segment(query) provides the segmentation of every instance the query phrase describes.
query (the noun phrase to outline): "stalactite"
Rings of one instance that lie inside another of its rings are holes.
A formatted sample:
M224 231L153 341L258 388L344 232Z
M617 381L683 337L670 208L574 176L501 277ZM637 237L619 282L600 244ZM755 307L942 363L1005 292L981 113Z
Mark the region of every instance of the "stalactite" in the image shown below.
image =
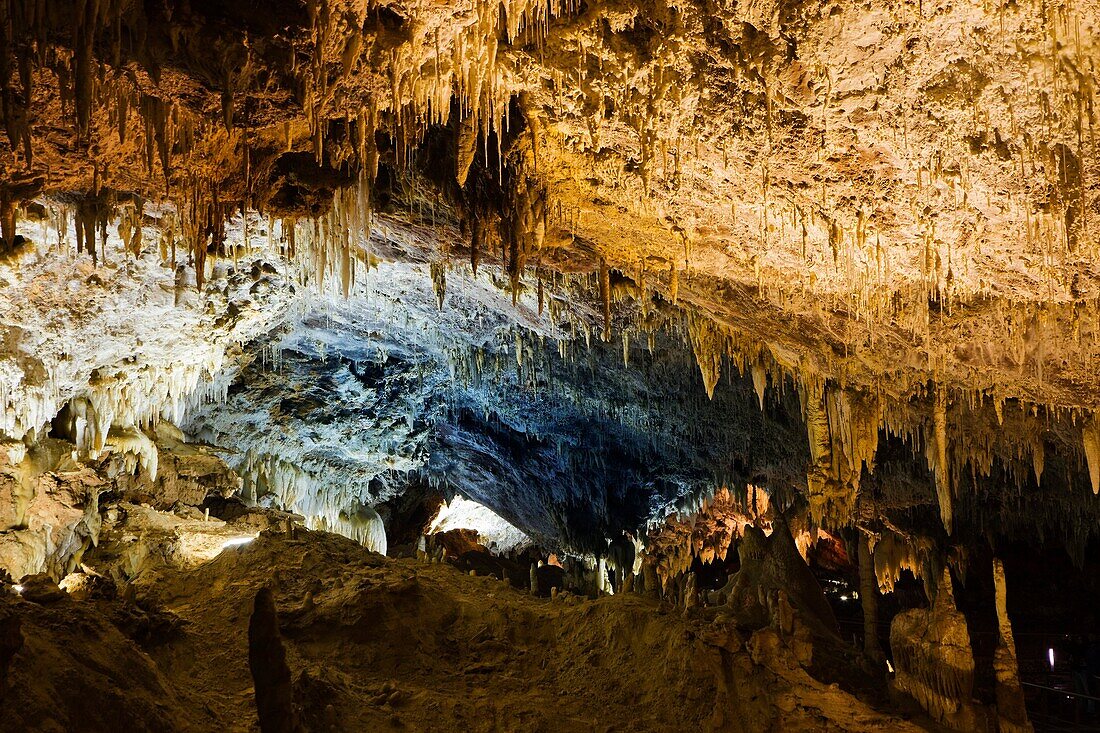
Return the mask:
M908 571L918 580L925 576L926 556L932 549L929 543L916 540L911 541L892 532L884 531L869 549L873 551L874 571L879 590L884 593L892 592L903 571Z
M100 0L76 0L73 54L74 63L73 76L77 134L79 138L86 139L90 130L92 106L95 94L95 86L93 48L98 21Z
M610 270L606 262L601 260L599 272L599 295L602 306L603 322L603 339L605 342L610 341L611 335L611 301ZM712 388L707 392L712 393Z
M444 263L436 263L434 262L430 264L430 275L432 280L434 293L435 293L438 307L442 311L446 290L446 268Z
M473 116L468 116L459 121L456 146L456 169L455 178L460 187L465 186L470 167L474 160L476 152L478 132L477 121Z
M154 168L154 150L159 158L166 188L169 184L171 171L170 154L173 144L171 133L170 121L171 117L169 104L159 98L144 94L140 98L140 116L144 125L144 137L146 148L146 169L151 174Z
M10 146L14 152L22 148L26 166L29 170L34 165L30 117L32 93L31 52L29 46L33 29L28 27L26 13L21 13L16 3L0 3L0 114L3 118ZM21 90L17 93L11 84L15 77L10 63L11 55L15 55L18 67Z
M6 186L0 186L0 235L7 247L12 247L16 233L16 203L11 194L10 189Z
M1082 428L1082 441L1093 493L1100 494L1100 423L1093 417Z
M764 408L764 402L765 392L767 385L767 376L764 367L758 363L754 363L751 368L751 373L754 389L757 395L761 412Z
M96 249L96 234L102 232L104 240L106 239L106 228L114 213L110 192L102 192L98 194L86 196L80 200L76 207L75 216L77 244L77 253L86 252L92 257L93 264L98 264L98 257Z
M940 387L935 393L933 404L933 415L932 438L928 443L928 461L934 475L941 516L945 529L950 533L952 528L953 512L953 493L947 456L948 447L946 413L947 407L947 395Z
M846 524L854 508L863 468L873 469L878 442L878 428L881 421L881 408L877 400L851 391L829 386L821 382L807 380L801 383L800 391L809 441L811 465L807 477L807 494L814 520L824 526L840 527Z
M135 196L131 205L122 208L122 213L119 219L118 226L119 237L123 242L125 250L135 256L140 256L142 252L142 230L144 206L144 198Z
M728 342L722 330L708 317L688 311L687 327L690 340L704 383L708 397L713 399L714 391L721 375L722 361L728 350Z
M376 510L371 507L361 504L340 510L337 523L326 523L327 531L336 532L355 540L372 551L383 555L387 554L387 538L383 520Z

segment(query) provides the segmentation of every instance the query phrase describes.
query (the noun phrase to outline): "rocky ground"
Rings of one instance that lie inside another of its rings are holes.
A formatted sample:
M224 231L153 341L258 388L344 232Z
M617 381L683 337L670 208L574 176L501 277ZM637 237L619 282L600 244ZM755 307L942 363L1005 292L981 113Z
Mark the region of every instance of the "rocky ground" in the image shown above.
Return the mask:
M5 670L0 729L16 731L256 731L257 713L249 664L249 624L258 591L271 588L302 730L523 731L671 731L675 730L892 731L921 730L918 725L876 710L838 687L817 682L798 664L778 625L745 635L718 609L681 610L635 594L591 600L567 594L538 599L492 577L471 577L446 564L381 557L344 538L321 532L272 528L247 544L229 547L197 567L170 561L151 568L115 598L112 584L102 583L86 598L0 595L0 669Z

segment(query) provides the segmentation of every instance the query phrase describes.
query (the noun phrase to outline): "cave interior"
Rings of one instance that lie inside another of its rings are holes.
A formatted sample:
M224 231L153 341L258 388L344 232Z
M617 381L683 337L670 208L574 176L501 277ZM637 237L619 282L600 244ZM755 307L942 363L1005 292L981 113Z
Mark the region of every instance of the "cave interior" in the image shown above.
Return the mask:
M1100 731L1100 164L1095 137L1100 1L760 0L0 0L0 681L0 731L984 731Z

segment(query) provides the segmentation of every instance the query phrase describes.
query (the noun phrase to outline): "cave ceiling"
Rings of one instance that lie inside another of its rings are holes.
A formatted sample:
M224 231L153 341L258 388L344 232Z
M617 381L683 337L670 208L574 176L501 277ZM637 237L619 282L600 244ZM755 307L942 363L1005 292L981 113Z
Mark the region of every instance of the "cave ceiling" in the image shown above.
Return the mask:
M1071 516L1070 545L1095 532L1100 466L1098 175L1094 132L1096 3L578 2L183 2L4 0L0 4L0 94L6 136L0 136L0 221L5 337L2 434L13 445L45 433L61 410L84 410L93 453L110 444L110 428L168 417L214 445L231 443L247 488L333 524L346 503L392 500L412 479L478 500L548 544L580 545L686 507L717 486L800 493L821 525L921 518L925 532L1020 526L1051 534Z

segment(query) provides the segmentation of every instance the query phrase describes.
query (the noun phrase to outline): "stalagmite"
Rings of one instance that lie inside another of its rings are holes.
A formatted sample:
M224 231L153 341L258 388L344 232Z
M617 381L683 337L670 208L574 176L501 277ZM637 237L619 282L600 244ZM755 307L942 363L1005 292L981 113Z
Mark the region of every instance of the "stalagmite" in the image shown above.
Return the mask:
M915 698L935 720L955 730L975 730L977 713L971 702L974 679L974 660L965 618L956 608L949 570L944 569L931 609L911 609L897 615L891 624L890 641L896 672L894 683L897 688Z
M11 613L7 613L0 618L0 703L4 702L7 697L12 694L8 678L9 670L16 654L21 651L25 644L25 639L21 628L22 623L18 615Z
M860 534L855 538L858 545L858 562L860 582L860 597L863 614L864 638L864 653L868 658L880 662L884 657L879 639L878 592L878 586L868 538Z
M855 609L851 549L857 553L866 658L879 659L879 591L931 598L932 608L900 613L891 630L901 686L945 724L968 727L975 666L946 566L963 578L978 536L1012 554L1020 537L1064 548L1090 579L1100 491L1099 278L1097 271L1096 32L1091 4L986 3L793 9L765 3L393 2L310 0L265 8L253 3L0 0L0 450L0 568L57 573L125 556L118 577L129 596L174 577L153 562L174 562L181 537L219 537L237 511L270 531L202 572L236 573L315 546L363 561L375 600L394 564L369 554L418 535L420 504L474 495L531 531L526 544L584 556L567 572L584 590L629 589L634 570L647 594L725 607L689 614L690 629L636 599L600 599L572 642L622 611L639 639L668 638L665 664L690 645L691 708L717 714L740 685L767 728L844 728L831 711L858 707L761 652L770 633L791 653L804 620L833 643L838 632L811 564L846 610ZM363 706L341 671L318 675L306 660L335 599L355 616L353 584L325 575L286 628L304 704L299 725L271 590L256 594L250 648L262 729L416 727L427 692ZM1026 730L1001 564L996 564L998 713L1003 730ZM507 577L535 592L556 570L510 556ZM600 543L629 526L646 544L636 563ZM598 714L576 717L600 729L622 712L611 675ZM762 632L749 655L724 632L716 646L705 639L720 624ZM504 658L469 666L487 684L519 679ZM175 528L163 548L133 528L140 516ZM468 718L509 727L504 705L477 705ZM145 653L138 683L177 673ZM240 718L234 698L210 698L219 723ZM229 582L218 591L238 605L258 590ZM650 727L707 726L694 712ZM433 707L445 728L467 705ZM477 656L492 646L477 629L477 642L456 647ZM163 634L165 645L194 644L202 635ZM723 591L694 591L727 574ZM574 598L549 607L566 619ZM62 614L81 619L77 598Z
M286 653L279 631L279 625L273 594L270 588L264 587L256 595L248 629L248 658L252 677L260 730L264 733L299 733L303 730L299 722L290 671L286 659Z
M993 576L995 587L995 598L999 637L993 661L996 679L996 700L998 729L1006 733L1030 733L1034 730L1027 714L1020 680L1014 640L1011 625L1007 611L1007 587L1004 566L1000 559L993 558Z

